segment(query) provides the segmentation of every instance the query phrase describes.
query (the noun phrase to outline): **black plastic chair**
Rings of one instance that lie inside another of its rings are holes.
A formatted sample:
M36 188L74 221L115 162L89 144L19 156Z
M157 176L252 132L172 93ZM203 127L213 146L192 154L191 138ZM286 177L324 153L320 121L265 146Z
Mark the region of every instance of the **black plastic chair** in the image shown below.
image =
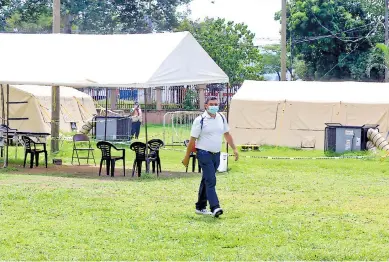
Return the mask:
M138 177L140 177L141 176L142 162L146 162L146 172L150 171L149 170L149 163L152 162L154 166L156 161L157 163L157 157L155 152L150 152L146 159L146 144L142 142L133 142L130 146L130 150L134 151L136 156L135 157L133 165L132 178L135 174L136 169L138 173ZM157 167L157 176L159 176L159 170Z
M147 142L150 151L150 155L156 154L155 155L156 157L157 169L159 169L159 172L162 172L161 165L161 161L159 153L160 147L161 149L164 145L164 142L160 139L153 139ZM156 163L152 162L152 168L153 174L155 171L155 164Z
M96 164L94 154L94 148L92 148L90 140L88 136L84 134L77 134L73 136L73 146L72 159L71 163L73 164L73 158L77 158L79 166L80 164L80 159L85 159L87 160L87 164L89 164L89 159L93 159L95 166ZM78 151L84 152L88 152L88 153L87 157L80 157L78 153ZM77 145L81 145L84 147L77 147ZM89 157L91 153L92 157ZM86 146L84 145L87 144Z
M45 165L47 169L47 156L48 154L46 148L46 144L44 143L37 143L35 142L30 138L26 136L22 136L22 140L24 144L25 149L24 164L24 169L26 165L27 155L30 154L30 168L33 168L34 160L35 157L35 161L36 167L39 166L39 154L43 153L45 156ZM37 148L37 145L43 146L43 149L41 149Z
M109 175L109 171L111 168L111 177L114 177L115 163L119 160L123 160L123 167L124 177L125 175L125 149L119 149L117 148L112 144L106 141L99 141L96 146L100 149L102 153L102 157L100 163L99 176L101 175L102 165L105 160L106 164L106 169L107 175ZM116 151L121 151L123 155L119 156L113 156L111 151L113 147Z
M192 172L195 172L195 169L197 157L196 153L192 152L190 154L190 159L192 159ZM189 141L190 140L185 140L184 143L185 146L188 147ZM200 174L201 170L201 167L199 161L198 163L198 171ZM188 172L188 165L186 168L186 172Z

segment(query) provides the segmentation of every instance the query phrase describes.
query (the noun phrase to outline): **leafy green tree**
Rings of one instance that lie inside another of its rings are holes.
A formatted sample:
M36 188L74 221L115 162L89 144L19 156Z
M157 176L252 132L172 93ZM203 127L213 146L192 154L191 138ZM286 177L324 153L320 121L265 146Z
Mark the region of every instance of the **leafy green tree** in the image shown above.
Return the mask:
M61 0L61 18L63 31L66 33L71 33L75 31L83 33L116 33L120 32L135 33L170 30L177 26L182 19L183 14L177 13L177 7L183 4L187 4L191 0L135 0L131 1L123 0L107 0L103 1L93 0ZM17 26L19 31L34 33L45 33L47 30L47 25L42 22L52 15L52 0L0 0L0 1L9 3L6 5L0 2L0 29L3 30L13 31L12 26ZM3 28L1 28L1 21L3 21ZM37 26L30 26L35 23Z
M309 68L307 66L304 61L296 58L294 61L293 65L293 69L296 75L301 79L307 79L309 78L308 71L309 73Z
M263 80L262 74L264 69L263 59L258 49L253 42L255 34L251 32L245 24L241 23L236 23L222 19L216 19L206 18L203 22L184 20L175 31L190 31L196 39L213 59L229 77L231 84L241 84L245 79L258 80Z
M288 38L292 37L294 44L294 51L304 62L308 69L306 77L309 79L321 80L342 79L364 80L368 78L366 72L369 62L375 58L373 48L376 35L379 30L376 18L372 15L373 10L367 11L367 5L361 3L362 0L342 1L344 0L290 0L288 6L287 14L288 18ZM280 14L276 13L276 19L280 20Z
M368 76L373 78L377 76L381 78L380 80L384 80L385 70L385 68L389 68L389 47L382 43L378 43L375 48L368 62L368 66L366 70L366 73ZM375 74L376 76L373 75Z
M10 0L0 0L0 31L4 31L5 30L6 22L6 18L8 14L7 13L10 2Z
M263 58L264 68L264 73L267 74L271 74L275 73L278 75L278 79L280 82L281 78L281 47L278 43L273 45L267 45L260 47ZM291 65L291 54L289 49L289 52L287 62L287 69L292 76L293 78L293 73Z
M49 27L51 27L51 20L48 25L47 21L51 19L51 10L48 10L47 7L42 5L40 1L34 0L27 1L15 0L0 0L0 31L13 31L29 33L42 32L47 32Z
M13 32L11 31L13 31L21 33L34 33L38 32L43 33L50 33L52 30L52 17L50 14L42 13L35 17L33 21L32 21L28 19L24 19L23 15L19 12L15 12L7 19L5 27L5 31Z
M138 0L133 1L123 0L113 0L114 4L117 8L118 23L120 24L120 31L125 32L140 32L163 31L170 31L177 27L181 21L185 18L187 14L177 12L177 7L191 2L191 0L156 0L152 1Z
M280 74L281 70L281 59L280 61L281 55L281 50L280 45L267 45L269 46L264 46L259 49L262 49L262 53L264 66L264 73L267 74L271 74L276 73L278 76L278 80L282 79L281 78Z
M183 108L186 110L195 110L197 107L197 92L194 90L187 88L186 90L184 99L183 104Z

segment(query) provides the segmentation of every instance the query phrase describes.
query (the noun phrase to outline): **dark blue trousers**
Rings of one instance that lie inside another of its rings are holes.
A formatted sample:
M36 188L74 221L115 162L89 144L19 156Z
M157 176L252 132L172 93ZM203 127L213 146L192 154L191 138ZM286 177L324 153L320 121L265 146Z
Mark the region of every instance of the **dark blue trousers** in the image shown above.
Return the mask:
M135 135L135 139L138 139L140 131L141 123L142 122L138 121L136 122L132 122L131 138L132 137Z
M197 149L197 157L200 165L202 169L202 178L199 189L198 196L198 201L196 204L196 209L200 210L206 208L207 204L207 199L208 201L212 212L215 209L220 207L219 202L217 195L215 185L216 187L216 171L219 166L220 162L220 153L214 154L203 150Z

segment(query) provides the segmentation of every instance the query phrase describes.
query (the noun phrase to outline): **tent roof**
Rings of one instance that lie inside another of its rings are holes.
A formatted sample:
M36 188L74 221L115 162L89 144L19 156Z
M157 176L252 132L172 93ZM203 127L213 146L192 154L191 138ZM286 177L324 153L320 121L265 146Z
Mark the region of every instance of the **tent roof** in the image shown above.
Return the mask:
M52 88L51 86L47 86L25 85L12 85L11 84L10 89L14 88L23 92L29 93L30 94L36 97L51 97ZM68 97L87 98L91 98L89 95L76 89L69 87L65 87L61 86L60 89L60 96L63 97Z
M384 83L358 82L318 82L296 81L253 81L245 81L242 86L234 96L232 100L251 101L286 101L319 103L336 102L363 104L389 104L389 85Z
M228 77L205 51L189 32L179 32L177 33L140 34L114 35L89 35L67 34L0 34L0 48L1 52L0 67L0 83L9 84L58 85L80 87L90 86L101 87L128 87L141 88L159 86L222 83L228 82Z

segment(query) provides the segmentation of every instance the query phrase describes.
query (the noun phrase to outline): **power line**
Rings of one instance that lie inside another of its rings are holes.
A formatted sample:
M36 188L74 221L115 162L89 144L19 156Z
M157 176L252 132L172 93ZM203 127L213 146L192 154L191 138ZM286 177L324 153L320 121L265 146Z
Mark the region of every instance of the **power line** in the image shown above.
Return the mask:
M337 34L338 34L340 33L335 33L333 32L322 24L316 16L314 13L313 16L314 16L316 21L318 22L320 26L326 30L331 33L331 35L339 40L344 42L348 42L355 43L360 41L364 39L365 39L365 37L359 38L355 40L346 40L337 36ZM377 24L376 29L379 23L375 23Z
M309 37L311 38L297 39L293 40L291 44L297 44L314 41L327 38L336 38L342 41L347 42L358 42L364 39L368 36L369 36L377 30L379 24L377 23L373 22L368 24L349 29L339 32L335 34L331 34ZM374 25L375 23L376 25L370 32L367 36L359 37L347 37L347 38L351 39L355 39L357 40L349 41L338 37L335 35L352 32L357 32L361 31L365 28ZM253 44L247 43L238 43L234 45L222 43L218 43L217 45L219 46L230 47L234 47L255 46L255 41ZM254 39L254 41L256 40L279 41L280 41L280 39L274 38L259 37ZM207 43L207 41L201 40L196 40L200 43Z
M292 43L300 43L312 41L318 40L326 38L336 38L342 41L344 40L340 38L335 35L351 32L353 31L356 32L361 31L363 30L359 28L364 28L372 25L376 23L373 22L372 23L354 28L342 31L335 34L323 35L319 36L315 36L310 38L296 40ZM360 38L358 37L347 37L350 38ZM366 37L362 37L363 40ZM359 29L361 30L356 30Z
M326 76L341 63L350 55L354 52L356 51L360 44L361 43L357 43L354 49L350 51L350 52L346 54L346 56L342 58L342 59L320 78L321 81L325 76ZM361 38L362 42L366 40L369 36L371 34L378 29L378 24L377 22L377 26L370 31L365 37Z

